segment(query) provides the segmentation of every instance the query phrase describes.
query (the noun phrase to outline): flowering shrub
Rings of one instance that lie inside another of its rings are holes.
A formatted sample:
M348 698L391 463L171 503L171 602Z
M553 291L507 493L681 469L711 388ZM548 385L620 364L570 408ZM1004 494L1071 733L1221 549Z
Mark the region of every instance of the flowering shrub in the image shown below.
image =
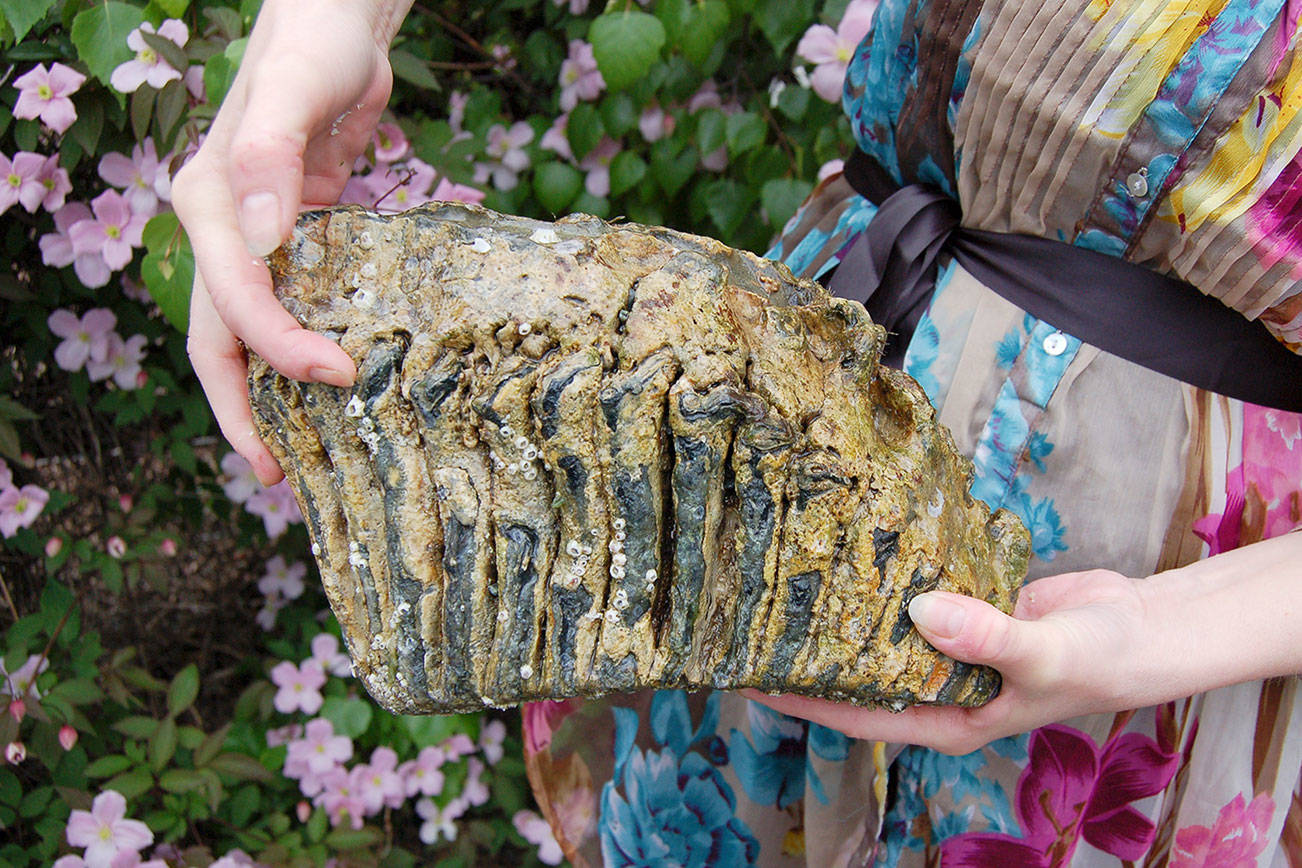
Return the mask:
M0 865L178 866L559 864L564 856L527 797L517 713L402 718L379 710L354 680L311 563L301 516L286 484L261 487L246 463L223 445L184 352L193 256L170 206L172 177L199 145L237 71L259 2L254 0L28 0L0 3L0 175L2 364L0 368L0 669ZM854 45L868 28L875 0L519 0L495 5L441 0L416 6L390 52L397 83L389 112L344 190L343 200L393 212L433 200L458 200L545 219L574 211L676 227L761 252L811 189L849 151L850 135L839 110L839 81Z

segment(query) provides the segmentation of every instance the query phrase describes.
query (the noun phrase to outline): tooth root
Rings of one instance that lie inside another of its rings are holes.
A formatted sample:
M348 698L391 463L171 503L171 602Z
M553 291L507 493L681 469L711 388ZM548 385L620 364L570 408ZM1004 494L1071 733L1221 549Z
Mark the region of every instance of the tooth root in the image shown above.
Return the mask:
M354 659L354 668L360 676L383 693L392 694L400 708L410 704L409 677L400 668L394 634L389 627L395 616L387 541L384 528L370 518L384 514L381 486L364 445L357 437L352 419L344 411L351 398L351 391L323 384L301 383L297 385L305 413L312 422L333 468L336 488L341 494L343 512L348 530L347 558L367 597L375 629L366 648L358 649L360 655Z
M723 516L724 468L735 425L747 398L731 384L718 384L700 394L683 376L670 388L668 413L674 448L672 479L674 527L674 566L667 621L659 638L660 676L666 684L677 684L686 676L691 680L706 678L713 668L708 662L720 653L719 644L731 635L727 606L713 605L734 591L715 584L724 578L719 559L720 530Z
M618 527L611 545L618 543L619 551L611 554L608 606L617 612L614 620L603 620L596 670L608 674L607 688L613 691L631 690L651 682L655 660L653 605L657 589L667 587L670 567L663 562L662 540L666 530L664 475L663 466L667 458L661 444L667 393L678 371L672 354L663 351L646 359L635 369L612 376L599 395L611 457L610 509L612 529Z
M547 612L550 625L545 656L546 668L560 696L600 690L601 681L593 666L607 604L609 527L596 433L597 397L601 385L602 365L594 353L576 353L556 363L543 363L530 404L540 432L541 460L551 467L551 502L555 507L556 556L552 566L551 597Z
M418 340L413 342L404 363L402 391L410 400L419 421L418 429L437 506L438 533L442 543L441 569L443 586L440 593L421 608L430 613L425 629L432 630L436 621L442 632L442 694L450 710L468 710L482 708L480 688L485 676L480 667L492 645L495 613L476 616L478 607L487 597L491 546L490 480L486 459L478 450L464 446L463 435L469 409L467 396L469 373L461 353Z
M488 449L491 461L496 578L497 631L488 663L490 692L484 694L491 702L504 703L542 694L548 675L542 653L549 591L546 577L550 575L557 528L550 512L537 510L537 504L550 502L553 495L550 481L537 455L538 439L528 403L538 377L536 366L513 357L482 397L474 401L481 443Z
M251 361L250 393L260 436L284 469L299 499L312 543L327 598L341 625L346 646L354 659L360 659L379 623L373 592L369 601L364 584L355 579L354 569L348 562L348 532L338 489L330 471L331 466L314 427L304 412L295 385L258 359Z

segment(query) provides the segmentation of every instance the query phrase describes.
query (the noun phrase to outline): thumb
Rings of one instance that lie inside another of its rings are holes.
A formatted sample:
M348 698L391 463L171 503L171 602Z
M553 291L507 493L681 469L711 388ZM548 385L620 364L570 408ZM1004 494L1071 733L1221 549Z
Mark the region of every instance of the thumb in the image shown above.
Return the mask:
M922 635L939 651L963 662L988 665L998 669L1007 677L1015 678L1027 674L1040 658L1047 638L1039 634L1046 628L1037 622L1015 619L981 600L950 592L934 591L915 596L908 605L909 616Z

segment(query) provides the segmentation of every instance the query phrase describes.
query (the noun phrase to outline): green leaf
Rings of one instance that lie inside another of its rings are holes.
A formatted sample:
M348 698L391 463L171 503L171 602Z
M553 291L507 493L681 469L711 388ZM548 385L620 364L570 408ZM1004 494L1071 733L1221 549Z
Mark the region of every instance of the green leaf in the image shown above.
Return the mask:
M22 787L15 775L7 769L0 769L0 804L16 806L22 795Z
M171 760L175 754L178 737L177 724L171 716L162 720L154 734L148 741L148 756L151 769L156 773L160 772Z
M243 23L239 12L235 9L219 6L207 6L203 11L205 16L216 27L223 38L234 41L240 38L243 33Z
M179 80L174 80L167 83L160 91L157 98L155 116L160 142L159 149L170 149L173 143L177 125L188 106L188 92L183 82Z
M50 695L60 697L74 705L83 705L101 701L104 697L103 692L91 678L74 678L58 682L50 691Z
M196 790L204 786L206 781L206 776L200 771L192 769L170 769L159 776L159 786L166 791L174 793L183 793Z
M802 179L781 178L768 181L762 186L761 201L770 223L776 229L780 229L793 216L800 205L813 189L812 183Z
M103 2L91 6L80 13L74 18L71 30L71 38L80 58L87 66L91 74L107 86L112 72L118 65L131 59L132 51L126 46L126 39L130 32L144 22L143 10L130 4L119 2Z
M220 773L226 774L241 780L251 780L261 782L267 782L273 779L272 773L256 759L246 754L234 752L225 752L214 757L205 767Z
M789 120L798 121L803 117L809 106L811 97L811 90L802 87L789 85L782 90L778 98L778 108Z
M695 148L689 147L679 152L675 151L673 140L666 140L656 143L652 150L651 173L657 184L670 197L675 196L695 173L699 158L699 154Z
M189 300L195 272L194 256L190 244L173 211L153 216L144 229L143 240L147 253L142 264L142 276L151 296L172 325L183 333L188 331Z
M751 198L745 188L735 181L724 179L712 182L705 190L705 199L709 215L722 233L729 234L739 227L750 211Z
M189 61L183 49L171 40L156 33L150 33L142 30L140 36L147 46L155 51L161 59L175 70L179 70L183 72L188 69Z
M805 31L814 18L815 8L815 0L757 0L754 11L754 19L776 52L783 53L789 44Z
M157 91L142 86L131 95L130 102L130 117L132 132L137 140L142 140L149 134L149 126L157 99Z
M167 697L168 713L170 717L175 717L188 708L194 701L198 694L199 684L199 677L197 665L191 663L178 672L174 677L169 685Z
M589 31L589 37L599 69L609 91L616 92L631 86L644 76L659 56L667 37L664 25L653 15L641 11L626 10L607 13L594 19Z
M86 768L86 776L93 778L111 777L126 770L131 764L130 759L122 755L108 755L93 762Z
M147 769L138 767L112 778L103 784L101 790L115 790L122 794L128 801L141 795L151 789L154 782L153 777Z
M159 721L149 717L141 716L128 716L113 724L113 729L131 738L142 739L151 739L159 727Z
M22 450L20 441L15 427L6 420L0 420L0 455L16 460L20 458Z
M637 126L640 114L638 105L628 93L609 94L600 104L600 114L607 134L616 138L622 136Z
M54 4L56 0L0 0L0 12L14 33L14 43L20 42L34 24L41 20Z
M545 210L556 215L564 214L583 187L583 175L575 168L565 163L552 161L538 166L534 172L533 183L534 191L540 203Z
M757 114L747 112L732 115L727 118L727 140L730 154L735 158L758 146L763 144L767 133L767 127L763 119Z
M566 128L566 133L576 160L582 160L596 147L606 133L604 122L595 107L589 103L580 103L571 111Z
M654 9L654 14L665 28L667 41L671 45L677 45L690 16L690 0L657 0Z
M319 808L314 810L306 825L306 834L309 841L316 842L320 841L324 835L327 829L327 816L324 810Z
M727 143L727 117L719 109L711 108L700 111L697 115L697 131L695 143L702 153L710 154Z
M389 52L389 61L394 76L411 84L420 89L437 92L442 90L442 86L425 62L413 54L401 49L394 49Z
M373 717L373 705L360 699L345 699L338 697L327 697L320 711L320 715L331 721L337 734L345 735L351 738L357 738L365 732Z
M698 67L704 65L725 33L731 20L731 15L727 6L722 0L704 0L704 2L694 3L678 45L686 58Z
M208 764L218 753L225 742L226 737L232 726L230 722L207 736L195 749L193 761L196 766L203 766Z
M376 828L366 826L356 830L346 827L339 827L330 832L325 839L325 845L334 850L353 850L371 846L378 843L382 840L382 833Z
M153 0L170 18L179 18L185 13L189 6L189 0Z
M611 194L618 196L640 183L647 172L647 165L643 159L632 151L621 151L611 160L610 173Z

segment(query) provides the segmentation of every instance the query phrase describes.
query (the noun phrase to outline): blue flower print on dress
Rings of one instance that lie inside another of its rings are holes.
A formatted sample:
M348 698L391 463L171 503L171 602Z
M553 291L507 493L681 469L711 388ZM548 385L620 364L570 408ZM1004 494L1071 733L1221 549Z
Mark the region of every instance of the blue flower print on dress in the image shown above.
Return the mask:
M1026 447L1027 457L1041 474L1047 472L1044 460L1054 450L1054 444L1050 442L1044 432L1037 431L1031 434Z
M711 762L694 750L681 755L667 744L661 751L642 751L635 746L639 717L633 709L615 707L615 772L602 789L600 831L603 860L606 866L678 866L703 868L756 865L761 847L745 822L736 816L736 799L732 789ZM712 738L718 717L718 695L709 697L702 724L692 732L685 694L680 691L659 691L653 699L653 733L659 741L671 741L677 744Z
M635 748L623 770L622 781L627 799L616 788L614 780L603 787L600 829L604 865L656 868L679 866L686 868L726 868L756 864L760 845L744 822L735 816L736 798L718 770L697 752L690 753L680 759L671 749L643 752Z
M783 809L801 800L804 796L807 763L806 752L808 737L806 724L802 721L789 717L756 702L747 702L747 718L751 739L737 729L730 731L729 756L734 770L748 797L757 804L770 805Z
M920 318L907 350L904 362L904 369L921 386L932 405L937 407L940 399L941 385L932 369L938 358L940 338L938 329L929 314L924 312Z
M1007 371L1011 369L1021 353L1023 345L1023 334L1018 329L1012 328L1005 335L996 345L995 356L996 366L1001 370Z
M1018 516L1030 532L1032 548L1035 555L1046 562L1052 561L1060 551L1065 551L1069 548L1064 541L1065 531L1052 498L1033 498L1026 491L1030 481L1027 475L1019 475L1003 505Z

